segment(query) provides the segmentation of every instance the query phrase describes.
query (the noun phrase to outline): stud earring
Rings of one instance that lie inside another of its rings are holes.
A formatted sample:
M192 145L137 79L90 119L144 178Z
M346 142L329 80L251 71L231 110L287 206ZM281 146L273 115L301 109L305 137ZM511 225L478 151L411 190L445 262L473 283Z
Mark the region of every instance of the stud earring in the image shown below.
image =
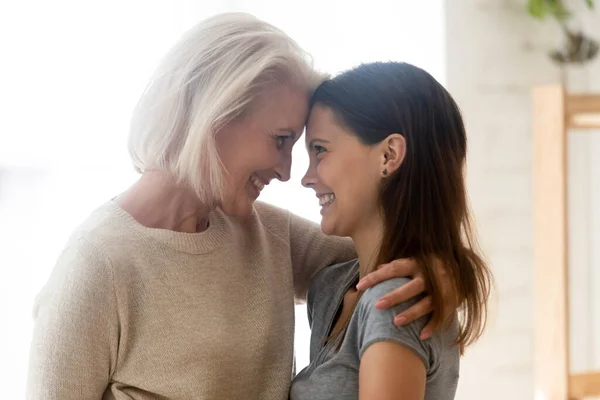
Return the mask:
M384 169L382 172L383 176L386 177L388 173L387 170L388 169Z

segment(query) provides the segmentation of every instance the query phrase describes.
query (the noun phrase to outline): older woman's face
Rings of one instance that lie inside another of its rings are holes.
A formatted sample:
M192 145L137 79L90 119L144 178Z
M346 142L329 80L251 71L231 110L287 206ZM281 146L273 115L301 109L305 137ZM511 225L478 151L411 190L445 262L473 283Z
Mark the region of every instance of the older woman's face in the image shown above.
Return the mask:
M238 217L248 217L252 212L252 206L263 188L273 179L284 181L289 180L292 157L292 148L302 133L308 112L308 95L306 89L294 88L283 84L272 88L259 97L245 114L225 127L217 136L216 141L219 154L227 172L225 176L225 192L221 206L227 215Z

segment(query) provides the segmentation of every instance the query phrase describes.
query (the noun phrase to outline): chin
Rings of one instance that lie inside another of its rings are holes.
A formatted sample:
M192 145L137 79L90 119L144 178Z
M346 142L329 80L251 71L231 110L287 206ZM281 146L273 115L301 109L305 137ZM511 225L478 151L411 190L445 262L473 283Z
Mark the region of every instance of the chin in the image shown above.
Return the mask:
M247 198L247 201L241 202L237 202L234 204L223 205L222 208L223 211L227 216L238 219L245 219L251 216L254 210L253 206L254 202Z
M333 220L332 222L326 218L322 218L320 226L323 233L329 236L344 236L336 227Z

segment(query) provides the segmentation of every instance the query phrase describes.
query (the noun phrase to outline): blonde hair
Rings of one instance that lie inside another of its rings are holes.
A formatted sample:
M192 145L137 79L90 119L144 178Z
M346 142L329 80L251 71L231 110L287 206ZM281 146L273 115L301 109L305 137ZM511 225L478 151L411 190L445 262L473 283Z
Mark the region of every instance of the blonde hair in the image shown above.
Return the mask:
M155 72L134 110L129 139L129 151L135 170L141 173L147 170L158 169L167 172L178 182L189 186L205 204L216 205L222 199L224 169L216 149L215 136L221 128L243 113L257 96L269 85L277 83L288 83L307 88L307 97L326 77L314 71L310 57L286 34L273 26L250 15L241 13L225 13L206 19L187 32L166 55Z

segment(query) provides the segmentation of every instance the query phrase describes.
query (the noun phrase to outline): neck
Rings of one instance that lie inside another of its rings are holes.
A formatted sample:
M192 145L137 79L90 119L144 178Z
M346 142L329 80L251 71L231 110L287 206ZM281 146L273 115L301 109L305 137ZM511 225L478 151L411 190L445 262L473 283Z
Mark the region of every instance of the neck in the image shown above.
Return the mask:
M208 228L208 218L211 208L201 204L194 192L189 189L176 184L170 176L160 171L148 171L143 173L139 180L124 193L115 200L118 205L131 215L141 224L148 227L188 233L202 232Z
M360 229L359 229L351 235L357 252L360 268L360 277L361 279L374 269L376 266L378 252L382 241L383 233L383 222L379 216L366 223L362 223Z

